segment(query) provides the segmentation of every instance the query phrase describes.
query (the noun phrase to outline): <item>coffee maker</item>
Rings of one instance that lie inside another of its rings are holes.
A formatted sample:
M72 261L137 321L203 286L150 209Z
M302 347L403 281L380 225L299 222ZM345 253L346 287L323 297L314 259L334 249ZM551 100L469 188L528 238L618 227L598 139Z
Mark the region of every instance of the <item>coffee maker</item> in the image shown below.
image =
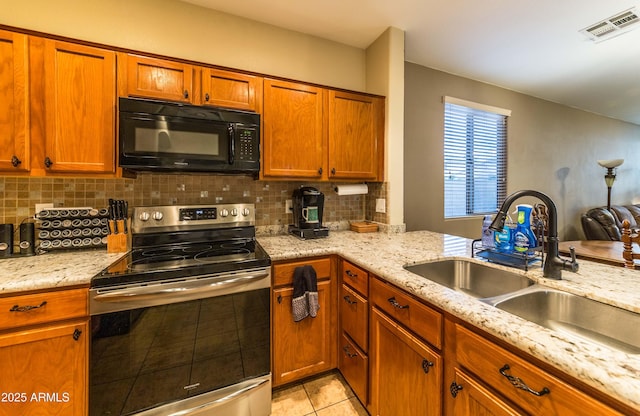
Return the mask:
M303 186L294 190L292 196L293 224L289 225L289 232L298 237L305 239L325 237L328 236L328 228L322 225L324 202L324 194L315 188L307 186Z

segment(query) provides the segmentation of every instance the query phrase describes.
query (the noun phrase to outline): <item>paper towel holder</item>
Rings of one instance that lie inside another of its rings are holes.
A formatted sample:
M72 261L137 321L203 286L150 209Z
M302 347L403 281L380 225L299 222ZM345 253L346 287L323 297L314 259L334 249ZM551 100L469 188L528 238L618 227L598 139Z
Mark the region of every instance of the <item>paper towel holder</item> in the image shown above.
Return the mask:
M368 194L368 186L365 182L360 184L348 184L334 185L333 188L335 193L340 196L343 195L359 195Z

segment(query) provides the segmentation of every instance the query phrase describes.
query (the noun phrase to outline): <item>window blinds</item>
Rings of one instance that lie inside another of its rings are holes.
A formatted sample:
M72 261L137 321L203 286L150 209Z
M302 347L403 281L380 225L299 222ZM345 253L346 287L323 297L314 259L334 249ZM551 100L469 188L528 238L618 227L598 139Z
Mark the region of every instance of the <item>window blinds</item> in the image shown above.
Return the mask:
M445 218L458 217L496 212L506 195L507 137L507 121L510 111L467 101L445 97L444 150L444 184Z

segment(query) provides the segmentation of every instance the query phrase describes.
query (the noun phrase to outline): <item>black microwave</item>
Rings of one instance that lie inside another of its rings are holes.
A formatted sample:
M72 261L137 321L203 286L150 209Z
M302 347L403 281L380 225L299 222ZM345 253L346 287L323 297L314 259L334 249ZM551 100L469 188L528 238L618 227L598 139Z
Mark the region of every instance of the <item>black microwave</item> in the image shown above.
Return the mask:
M122 97L119 100L119 167L136 171L193 172L239 173L257 175L260 167L260 116L256 113L218 108Z

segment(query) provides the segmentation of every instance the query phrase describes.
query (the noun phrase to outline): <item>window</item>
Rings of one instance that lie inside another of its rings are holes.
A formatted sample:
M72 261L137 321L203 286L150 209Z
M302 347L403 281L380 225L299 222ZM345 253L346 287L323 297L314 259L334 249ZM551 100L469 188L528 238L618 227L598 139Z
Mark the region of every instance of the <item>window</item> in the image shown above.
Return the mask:
M462 217L496 212L506 195L507 135L507 119L511 111L448 97L444 97L445 104L444 127L444 218Z

